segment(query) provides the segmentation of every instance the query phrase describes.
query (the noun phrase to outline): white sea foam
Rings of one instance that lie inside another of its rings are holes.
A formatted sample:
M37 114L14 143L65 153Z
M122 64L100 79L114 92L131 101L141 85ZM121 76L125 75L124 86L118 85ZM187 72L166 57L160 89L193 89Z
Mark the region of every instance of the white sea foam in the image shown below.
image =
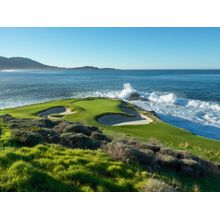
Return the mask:
M119 99L129 99L129 98L132 94L136 93L136 92L135 88L134 90L130 83L124 83L123 88L123 90L118 94L116 94Z
M1 101L0 99L0 110L11 108L20 107L33 104L41 103L49 101L56 100L56 98L52 99L46 98L38 100L29 99L31 100L20 101L13 99L9 99L6 101Z
M0 71L5 72L19 72L24 70L12 69L6 69L4 70L5 69L1 70Z
M177 98L176 98L175 94L171 93L165 94L159 94L155 92L153 92L149 94L148 99L150 101L160 103L174 104L175 103Z

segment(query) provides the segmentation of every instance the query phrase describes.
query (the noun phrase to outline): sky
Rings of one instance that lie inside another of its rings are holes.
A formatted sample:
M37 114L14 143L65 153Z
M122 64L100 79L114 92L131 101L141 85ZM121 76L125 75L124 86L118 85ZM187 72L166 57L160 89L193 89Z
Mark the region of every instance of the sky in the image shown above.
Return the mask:
M90 66L119 68L124 69L220 69L220 28L0 28L0 56L11 57L17 56L26 57L36 60L45 64L66 67Z

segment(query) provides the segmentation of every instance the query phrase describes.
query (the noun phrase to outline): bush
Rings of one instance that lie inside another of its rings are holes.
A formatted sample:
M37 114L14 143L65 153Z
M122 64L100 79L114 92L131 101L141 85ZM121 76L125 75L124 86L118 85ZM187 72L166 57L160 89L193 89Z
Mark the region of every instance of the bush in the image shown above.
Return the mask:
M59 123L56 121L49 120L48 118L42 118L44 119L37 120L38 126L41 127L48 128L52 128Z
M68 125L64 128L63 133L81 133L85 135L89 136L91 135L91 131L85 126L76 124L70 124Z
M78 134L66 133L61 136L61 144L68 147L73 148L90 149L97 149L100 145L100 143L83 134Z
M93 133L92 131L91 138L92 138L99 141L105 141L110 142L111 141L110 138L109 138L100 132L94 131Z
M212 173L216 175L220 175L220 164L218 163L212 163L212 162L200 159L198 160L197 160L201 165L206 172L208 172Z
M55 121L50 120L46 118L39 119L23 118L25 119L18 118L14 118L9 115L0 116L0 120L6 122L5 126L12 130L13 135L12 142L14 141L18 144L25 146L34 146L40 143L50 143L61 144L72 148L95 149L105 143L111 140L101 132L97 127L91 126L84 126L77 122Z
M147 185L146 184L143 188L143 191L148 192L173 192L177 190L173 187L174 186L168 184L163 181L156 179L149 179Z
M4 123L6 123L12 120L14 118L9 114L3 114L5 115L0 115L0 121Z
M54 126L54 128L53 129L58 132L61 133L63 133L64 128L69 125L71 124L71 123L64 121L60 122L58 125Z
M176 151L178 150L171 149L164 147L162 148L161 148L159 153L161 154L168 155L175 157L177 159L182 159L187 157L188 159L189 155L187 153L180 151Z
M108 155L114 160L119 160L125 162L129 162L130 159L132 159L131 156L132 148L128 145L125 144L121 142L113 142L109 144L108 144L105 149Z
M157 142L152 142L143 144L135 140L119 140L109 143L105 148L107 153L112 159L127 162L131 161L136 162L143 166L146 166L151 169L162 169L167 168L176 171L180 172L187 175L195 178L202 177L207 173L211 173L216 175L220 175L220 165L207 161L192 155L183 151L179 151L167 148Z
M204 175L204 171L201 165L202 164L200 164L196 161L192 159L182 159L181 161L180 159L181 169L185 174L186 174L196 178L200 176L203 176Z
M141 164L142 165L153 165L155 157L155 155L153 151L148 149L141 150L137 149L133 149L132 152L133 157L135 162L137 162Z
M59 134L54 130L46 128L40 128L42 129L37 129L36 132L37 133L43 137L44 142L51 143L59 143L61 139Z
M131 161L140 163L141 165L152 164L152 163L154 159L154 152L148 149L138 149L131 146L125 142L124 141L120 142L120 141L109 143L105 149L108 154L112 159L116 160L120 160L124 162L128 162Z
M94 126L88 126L89 130L92 132L96 131L100 132L99 128Z
M176 169L174 170L179 170L179 166L178 159L171 155L164 154L160 153L159 152L156 156L156 158L155 162L161 166Z
M12 132L12 139L19 144L24 145L22 146L27 146L31 147L43 142L43 140L41 136L39 134L27 131L15 129Z

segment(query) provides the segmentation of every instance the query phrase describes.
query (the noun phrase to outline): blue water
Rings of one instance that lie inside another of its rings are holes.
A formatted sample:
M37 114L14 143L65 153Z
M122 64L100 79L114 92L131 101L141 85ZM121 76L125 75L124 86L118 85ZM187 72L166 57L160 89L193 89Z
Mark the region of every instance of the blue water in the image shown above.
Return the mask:
M41 71L0 72L0 108L14 107L34 103L50 100L71 97L103 96L110 97L116 97L127 100L142 107L147 110L154 110L160 115L161 119L176 126L184 128L196 134L206 137L214 138L220 140L220 70L125 70L121 71L117 70L93 70L85 71L69 71L49 72ZM140 94L140 98L130 101L130 95L134 93Z

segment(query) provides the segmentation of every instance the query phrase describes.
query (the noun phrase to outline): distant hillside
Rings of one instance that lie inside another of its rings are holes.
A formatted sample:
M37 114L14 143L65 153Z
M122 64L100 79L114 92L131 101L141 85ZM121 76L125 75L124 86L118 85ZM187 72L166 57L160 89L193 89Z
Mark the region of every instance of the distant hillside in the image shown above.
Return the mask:
M14 57L8 58L4 57L0 57L0 70L4 70L19 69L52 69L56 68L56 67L45 65L36 61L32 60L28 58L18 57Z
M54 66L46 65L28 58L18 57L14 57L8 58L0 56L0 70L41 70L78 70L82 69L89 70L97 70L102 69L109 70L114 68L100 68L91 66L87 66L71 68L58 67Z

